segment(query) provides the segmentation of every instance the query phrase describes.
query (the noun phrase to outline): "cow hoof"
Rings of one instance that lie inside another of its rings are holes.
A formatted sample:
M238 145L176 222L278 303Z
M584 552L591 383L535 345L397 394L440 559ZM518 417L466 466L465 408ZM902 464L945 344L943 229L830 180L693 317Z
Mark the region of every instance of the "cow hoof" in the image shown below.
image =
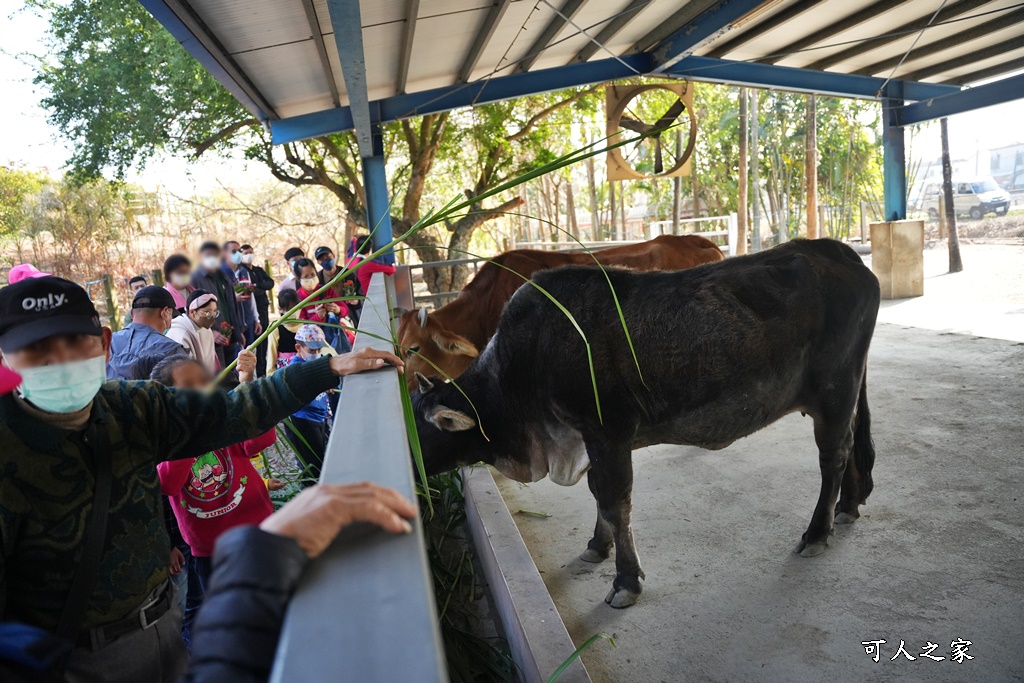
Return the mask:
M827 547L827 542L822 541L811 543L801 540L797 545L794 551L802 557L807 558L816 556L824 553Z
M839 524L850 524L855 522L859 518L859 514L857 513L840 512L835 515L834 523Z
M592 563L601 563L610 557L606 551L603 555L601 552L588 547L580 556L580 559L585 562Z
M625 588L617 589L613 588L606 598L605 602L615 609L623 609L634 605L640 597L640 593L633 592Z

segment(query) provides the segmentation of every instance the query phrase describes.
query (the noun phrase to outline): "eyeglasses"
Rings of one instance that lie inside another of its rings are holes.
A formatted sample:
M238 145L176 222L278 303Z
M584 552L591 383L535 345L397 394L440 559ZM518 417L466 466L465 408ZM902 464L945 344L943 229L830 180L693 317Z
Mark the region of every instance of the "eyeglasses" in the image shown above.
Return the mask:
M219 313L219 311L216 310L212 311L199 311L198 316L202 318L211 318L216 317Z

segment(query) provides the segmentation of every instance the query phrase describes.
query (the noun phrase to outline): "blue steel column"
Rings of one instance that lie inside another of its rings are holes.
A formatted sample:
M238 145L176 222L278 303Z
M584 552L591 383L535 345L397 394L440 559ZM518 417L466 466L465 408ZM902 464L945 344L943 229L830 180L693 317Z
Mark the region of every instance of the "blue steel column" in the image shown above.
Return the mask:
M883 140L883 168L884 216L886 221L902 220L906 218L907 206L906 167L904 133L904 128L898 125L898 109L904 105L902 83L892 81L887 84L885 96L882 100Z
M390 216L390 199L387 181L381 131L378 125L372 125L372 142L373 156L362 158L362 164L366 202L368 228L372 233L372 244L375 251L391 242L393 238ZM381 257L386 263L394 264L395 258L392 250Z

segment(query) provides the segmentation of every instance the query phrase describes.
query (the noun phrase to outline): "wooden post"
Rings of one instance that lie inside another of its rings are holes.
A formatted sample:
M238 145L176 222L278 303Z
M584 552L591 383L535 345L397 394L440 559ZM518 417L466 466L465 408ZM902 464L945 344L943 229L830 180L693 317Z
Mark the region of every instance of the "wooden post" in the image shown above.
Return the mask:
M860 244L866 244L867 223L868 225L867 212L867 206L866 202L862 201L860 203Z
M825 237L829 236L826 218L826 206L820 203L817 208L817 223L818 235L821 237Z
M807 95L805 130L806 151L805 156L806 206L807 239L815 239L819 237L819 232L817 204L817 164L816 141L816 95Z
M956 214L952 189L952 171L949 152L947 119L944 117L940 119L942 154L943 186L943 194L945 201L945 214L948 233L949 267L949 272L961 272L963 268L959 245L956 221Z
M748 96L746 87L740 87L739 92L739 145L737 231L736 254L747 254L747 244L748 188L747 177L748 159Z
M161 269L153 269L151 272L151 276L153 284L162 287L165 283L163 278L163 274Z
M618 234L616 211L615 183L609 179L608 183L609 201L609 222L608 239L616 239Z
M113 289L113 281L107 273L102 276L102 283L104 290L105 299L110 326L113 331L118 331L121 327L121 322L119 313L116 304Z
M676 235L680 234L680 222L681 200L682 180L681 176L676 175L673 179L673 199L672 234ZM676 128L676 158L678 159L682 154L683 147L682 138L682 132L680 128Z

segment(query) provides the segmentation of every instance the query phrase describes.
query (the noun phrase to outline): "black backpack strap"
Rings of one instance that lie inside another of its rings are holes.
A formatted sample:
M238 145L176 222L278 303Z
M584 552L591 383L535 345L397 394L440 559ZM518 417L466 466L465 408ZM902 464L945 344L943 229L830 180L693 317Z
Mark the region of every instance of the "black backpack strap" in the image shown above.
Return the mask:
M95 488L92 508L84 535L76 572L57 627L57 635L73 643L77 641L88 603L94 592L106 539L112 483L111 454L105 424L93 421L94 428L87 431L84 439L94 438L96 442L91 444L94 456L95 478Z

